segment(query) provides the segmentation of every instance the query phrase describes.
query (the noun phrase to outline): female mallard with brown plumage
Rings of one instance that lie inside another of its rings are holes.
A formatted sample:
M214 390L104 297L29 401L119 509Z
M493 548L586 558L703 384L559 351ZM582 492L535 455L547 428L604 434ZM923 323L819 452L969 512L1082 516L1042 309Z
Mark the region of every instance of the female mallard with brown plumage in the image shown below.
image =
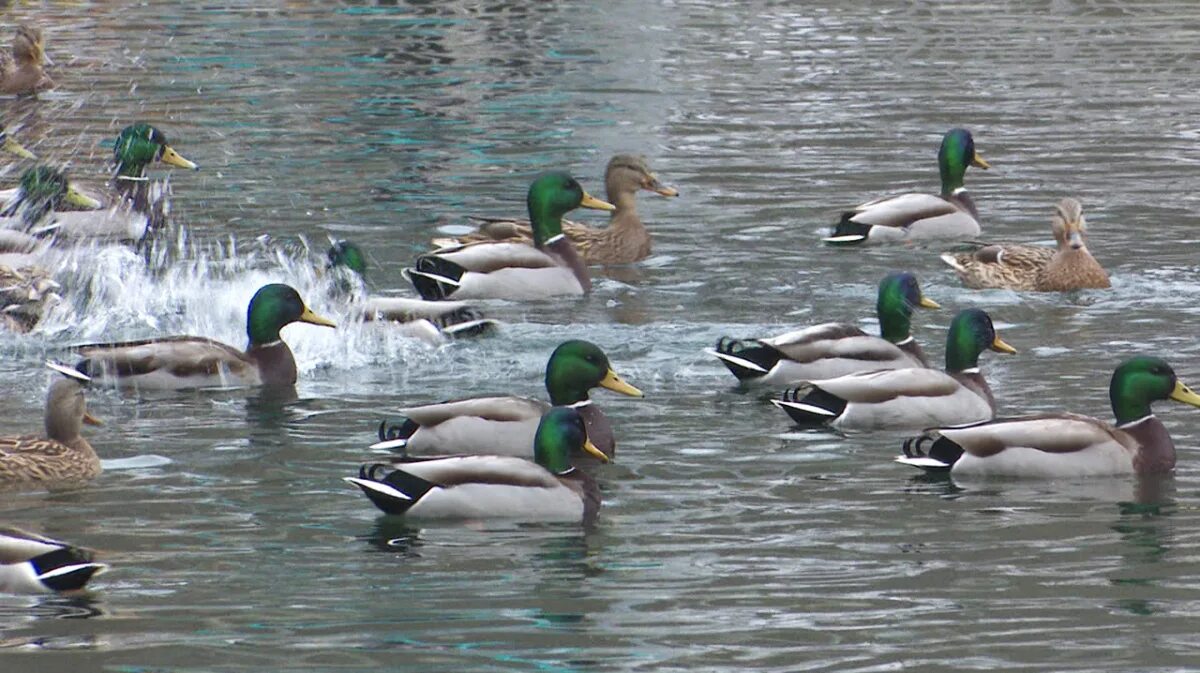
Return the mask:
M1052 228L1057 245L1056 249L1032 245L989 245L969 253L942 255L942 259L953 268L964 284L971 289L998 288L1047 292L1111 288L1111 283L1106 272L1090 253L1086 244L1086 223L1080 202L1072 198L1064 198L1055 207Z
M47 397L44 416L45 436L32 435L0 437L0 488L19 488L29 486L42 485L53 488L79 485L97 477L101 471L101 463L95 451L81 433L83 424L101 425L100 421L88 413L83 388L90 378L76 370L54 363L46 363L49 367L63 374L64 378L58 379L51 384Z
M976 151L972 135L965 129L957 128L945 133L939 150L938 159L942 187L939 195L912 193L872 200L843 213L830 236L822 240L835 245L853 245L865 243L885 243L919 239L971 239L981 232L977 210L964 185L964 178L968 165L986 169L990 166Z
M1116 420L1116 426L1092 417L1066 413L1054 413L993 420L964 427L938 428L905 442L899 462L930 471L948 471L957 476L1065 478L1133 474L1163 474L1175 469L1176 453L1170 434L1151 409L1152 402L1170 399L1200 408L1200 396L1183 384L1167 363L1158 357L1139 356L1125 361L1115 370L1110 383L1110 400Z
M46 310L62 299L57 292L61 287L44 268L36 266L27 266L15 268L4 265L3 259L15 255L0 255L0 327L10 331L23 333L31 330L37 325Z
M54 88L55 82L43 71L46 59L42 32L40 28L25 25L21 25L14 36L10 52L0 51L0 94L19 95L30 95Z
M70 593L82 590L92 578L106 571L108 567L104 564L94 562L95 552L50 538L12 527L2 526L0 530L0 593Z
M638 191L646 190L668 197L678 196L678 190L662 184L649 167L644 157L625 154L613 156L606 167L605 178L607 200L617 208L610 215L609 225L603 229L567 220L562 222L562 231L574 245L586 263L590 265L605 265L630 264L644 259L651 254L652 238L637 213L636 198ZM476 232L452 239L437 239L433 242L440 246L484 241L513 240L529 243L534 239L530 223L528 219L472 217L480 223Z

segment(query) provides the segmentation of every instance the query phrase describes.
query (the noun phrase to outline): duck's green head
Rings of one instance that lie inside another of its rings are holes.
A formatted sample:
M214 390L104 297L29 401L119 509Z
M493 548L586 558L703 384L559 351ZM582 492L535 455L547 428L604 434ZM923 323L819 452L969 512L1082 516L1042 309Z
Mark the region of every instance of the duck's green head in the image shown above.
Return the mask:
M269 284L259 289L252 298L247 311L247 331L250 345L266 345L280 340L279 332L285 326L294 322L300 322L336 328L333 322L314 313L305 305L298 292L293 288L284 284Z
M16 156L28 159L36 159L35 155L12 138L3 127L0 127L0 149Z
M946 370L951 371L962 371L978 367L978 358L983 351L989 349L1000 353L1016 354L1016 349L1006 343L997 335L990 317L984 310L972 308L963 310L956 315L950 326L947 339L946 358Z
M87 209L98 209L103 205L94 199L83 194L72 186L63 170L43 165L28 169L22 174L17 195L6 207L3 214L7 216L19 215L28 227L37 223L51 211L60 208L65 204Z
M367 266L366 258L361 248L351 241L336 241L327 252L327 256L330 268L346 267L360 276L365 277Z
M554 474L564 474L572 469L570 458L573 453L582 450L607 463L609 458L590 442L583 419L577 411L571 407L555 406L542 417L535 435L534 444L534 461Z
M531 184L527 196L527 205L531 223L535 245L541 247L555 237L562 234L561 224L563 216L570 211L580 207L610 211L615 210L615 206L592 196L585 192L578 182L566 172L554 171L541 174Z
M900 343L910 338L912 311L917 307L936 309L941 308L939 304L923 295L916 278L912 273L900 272L887 275L881 280L878 291L877 310L882 337L894 343Z
M968 165L988 169L991 165L977 153L971 133L965 129L957 128L947 132L943 138L938 156L939 167L942 185L942 195L947 196L964 187L964 178Z
M613 370L605 353L593 343L581 340L571 340L562 343L554 350L547 364L545 382L551 403L555 405L569 405L589 399L589 390L598 386L629 396L642 397L644 393L627 383Z
M139 178L144 176L147 166L154 161L160 161L168 165L185 169L198 170L198 166L182 156L169 145L165 135L155 127L145 123L136 123L123 129L118 136L114 148L114 161L118 176Z
M1200 408L1200 396L1179 380L1170 365L1161 358L1149 356L1136 356L1125 361L1115 370L1110 383L1110 400L1119 425L1139 420L1152 414L1150 406L1153 401L1171 399Z

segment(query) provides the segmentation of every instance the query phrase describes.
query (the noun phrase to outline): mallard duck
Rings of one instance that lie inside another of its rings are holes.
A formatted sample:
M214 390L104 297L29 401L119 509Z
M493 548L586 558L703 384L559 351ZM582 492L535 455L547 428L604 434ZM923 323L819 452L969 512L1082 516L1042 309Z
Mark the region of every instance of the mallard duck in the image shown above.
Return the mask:
M1073 198L1064 198L1055 207L1052 228L1057 245L1056 251L1043 246L1027 245L988 245L970 253L941 255L942 260L952 267L966 286L973 289L994 288L1047 292L1111 288L1108 275L1086 248L1086 224L1081 204Z
M36 155L27 149L9 135L6 128L0 125L0 150L27 159L36 159Z
M970 239L980 234L977 210L964 185L964 178L968 165L986 169L991 166L976 152L972 135L966 129L952 129L943 137L938 156L942 187L940 195L932 195L912 193L877 199L860 205L843 213L831 236L824 239L827 243L843 245L922 239Z
M49 388L44 415L45 437L34 435L0 437L0 487L8 488L41 485L53 487L73 486L92 480L101 473L101 464L96 452L81 434L82 424L103 425L87 411L83 387L91 379L80 372L56 363L47 362L47 366L63 374L64 378L54 381Z
M889 428L923 428L938 425L952 425L991 419L995 411L992 393L979 368L978 359L984 349L1010 354L1017 352L997 335L990 316L980 309L966 309L957 314L951 324L947 339L945 371L913 368L868 372L812 382L784 393L781 400L771 400L797 423L803 425L822 424L845 430Z
M1170 472L1176 465L1176 451L1169 433L1151 409L1151 402L1170 399L1200 408L1200 397L1178 379L1171 367L1158 357L1137 356L1123 362L1114 372L1110 384L1110 398L1117 426L1092 417L1069 413L1043 414L994 420L962 427L938 428L906 441L899 462L932 471L950 470L953 475L1061 478L1132 474L1154 474Z
M639 190L651 191L666 197L678 196L678 190L662 184L648 166L644 157L625 154L613 156L606 167L605 178L607 200L617 208L611 213L608 228L597 228L566 220L562 224L563 233L569 238L588 265L604 264L609 265L628 264L643 260L651 254L652 238L637 214L636 195ZM532 244L533 236L528 219L473 217L480 223L477 231L454 239L438 239L433 242L441 246L474 243L482 241L513 240Z
M46 60L42 33L39 28L21 24L14 36L11 49L11 53L0 51L0 93L11 95L30 95L54 88L55 83L44 71L43 67Z
M370 464L360 468L359 477L344 479L360 488L377 507L387 513L427 519L515 519L523 521L572 521L587 524L593 520L600 505L600 493L596 484L587 473L572 466L571 455L582 451L602 461L608 458L589 441L583 420L574 408L554 407L543 416L538 426L533 443L534 462L511 456L478 455L417 460L396 465Z
M414 298L366 296L365 281L367 266L366 257L360 247L350 241L336 241L327 252L330 267L336 273L341 268L350 272L340 280L344 280L343 294L351 298L354 317L360 320L399 323L406 332L435 344L443 342L448 337L477 336L493 332L498 325L497 321L485 318L479 310L463 302L451 301L432 301Z
M12 332L29 332L40 321L46 309L62 299L57 292L61 288L60 284L53 280L45 269L37 266L26 266L19 268L13 268L5 265L2 259L10 255L0 255L0 325Z
M643 393L616 374L604 352L595 344L580 340L569 340L556 347L546 364L545 383L550 402L514 396L473 398L402 409L403 422L389 425L386 421L380 428L380 443L373 445L372 449L403 448L408 454L420 455L459 453L468 454L495 454L529 457L534 434L541 418L551 406L573 406L583 418L591 441L610 458L615 456L615 441L611 426L603 411L590 400L589 391L598 386L629 396L642 397Z
M64 239L106 240L143 243L165 228L169 209L168 187L164 182L152 181L146 177L146 170L151 163L157 161L170 166L198 171L197 165L183 157L169 145L165 135L155 127L144 123L137 123L124 128L117 137L114 148L115 173L111 183L112 193L104 210L97 212L58 211L54 215L53 223L55 234Z
M736 340L726 337L719 338L714 349L706 351L719 359L743 383L789 385L811 380L832 378L858 372L928 366L923 351L910 332L913 307L940 308L936 302L923 296L916 278L912 273L893 273L885 277L879 284L877 307L881 337L870 336L857 326L845 323L827 323L763 339Z
M298 292L286 284L269 284L259 289L250 301L247 313L248 349L244 351L211 339L189 336L180 336L116 343L82 345L73 348L83 357L76 366L78 370L99 381L129 388L174 389L236 385L290 386L297 382L297 369L293 354L280 335L280 330L294 321L336 328L334 323L316 314L306 307Z
M16 190L0 212L0 226L22 232L32 237L60 231L60 226L55 219L61 214L54 211L67 205L90 209L102 208L102 204L77 190L69 180L64 170L45 165L40 165L28 169L23 172ZM4 240L6 251L16 251L23 248L37 247L36 238L19 239L19 234L7 233Z
M587 270L572 244L562 233L562 216L578 207L612 211L615 206L590 196L567 172L556 171L540 174L530 186L527 201L534 232L534 245L505 242L484 243L441 249L418 257L414 268L405 272L423 298L431 300L482 298L533 299L561 295L581 295L590 291L591 283Z
M107 565L94 562L95 554L92 550L72 546L64 542L3 525L0 529L0 593L69 593L82 590L91 579L107 570Z

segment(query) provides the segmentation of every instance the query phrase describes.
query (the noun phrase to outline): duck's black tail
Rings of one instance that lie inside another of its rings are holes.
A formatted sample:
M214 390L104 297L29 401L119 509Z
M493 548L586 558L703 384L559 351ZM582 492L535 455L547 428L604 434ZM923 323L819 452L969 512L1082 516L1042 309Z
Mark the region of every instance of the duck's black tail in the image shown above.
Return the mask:
M450 298L459 287L462 276L466 273L466 269L452 261L436 255L421 255L417 259L413 268L406 270L406 276L421 296L427 300L445 300Z
M772 403L786 412L796 424L807 426L826 424L840 416L845 410L847 401L811 384L807 384L784 392L779 400L771 400Z
M832 245L847 246L861 244L867 240L872 225L861 223L852 219L857 213L853 211L847 211L842 213L840 221L835 226L831 235L821 240Z
M778 350L771 346L755 340L740 340L721 336L712 350L708 351L723 363L739 381L752 381L768 374L778 363L783 356Z
M39 582L49 589L56 592L80 591L95 576L107 570L107 565L93 562L93 555L90 551L68 546L40 555L30 560Z
M937 472L951 469L963 454L963 449L951 440L943 436L936 430L929 430L919 436L910 438L903 443L903 456L896 457L896 462L908 465L931 472Z
M399 515L404 514L424 496L435 484L391 466L379 463L362 465L357 478L345 478L346 481L359 487L375 506L385 513ZM386 470L392 470L382 476L379 475Z
M437 321L445 334L457 338L483 336L493 333L499 325L498 321L485 318L481 312L471 307L463 307L440 316Z

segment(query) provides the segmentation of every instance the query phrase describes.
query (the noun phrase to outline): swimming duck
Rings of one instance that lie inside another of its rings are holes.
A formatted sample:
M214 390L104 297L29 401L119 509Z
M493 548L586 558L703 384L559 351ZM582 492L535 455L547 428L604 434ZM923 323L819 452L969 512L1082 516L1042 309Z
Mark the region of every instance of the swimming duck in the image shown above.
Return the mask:
M17 488L41 484L53 488L76 486L93 479L101 473L101 463L93 448L81 434L82 424L103 425L87 411L83 387L91 379L80 372L56 363L48 362L47 366L65 376L51 383L47 397L44 418L45 436L29 435L0 437L0 488Z
M244 351L211 339L189 336L177 336L136 341L78 346L73 348L83 357L75 368L96 380L129 388L174 389L236 385L290 386L297 382L297 368L292 351L281 339L280 330L294 321L336 328L334 323L314 313L306 306L296 289L284 284L269 284L259 289L250 301L247 312L248 349Z
M1135 474L1156 474L1170 472L1176 465L1176 451L1169 433L1151 409L1151 402L1170 399L1200 408L1200 396L1180 381L1168 363L1157 357L1137 356L1123 362L1113 373L1109 390L1116 426L1092 417L1068 413L1053 413L995 420L962 427L938 428L906 441L899 462L930 471L950 471L953 475L1058 478Z
M928 366L923 351L910 332L911 318L914 307L940 308L938 304L921 293L917 279L910 273L893 273L885 277L879 284L877 308L881 337L871 336L855 325L844 323L827 323L763 339L737 340L721 336L714 349L706 351L718 358L743 384L793 385L805 381L832 378L858 372Z
M610 422L602 410L590 400L589 391L598 386L629 396L642 397L643 393L616 374L604 352L595 344L581 340L569 340L557 346L548 360L545 373L545 383L550 402L514 396L473 398L402 409L404 420L396 424L380 424L380 443L373 445L373 449L400 448L413 455L448 454L495 454L529 457L533 438L540 420L551 406L571 406L582 416L593 444L608 457L615 457L615 441Z
M407 276L424 299L433 300L481 298L532 299L561 295L583 295L591 290L591 282L586 267L571 243L562 233L562 216L578 207L612 211L615 206L590 196L567 172L555 171L538 175L529 188L527 202L534 233L533 245L509 242L487 242L441 249L418 257L414 268L406 270Z
M94 562L95 553L91 550L73 546L58 540L38 535L16 528L4 526L0 528L0 593L69 593L82 590L91 579L107 570L107 565Z
M942 186L940 195L911 193L869 201L843 213L831 236L822 240L830 244L847 245L921 239L968 239L978 236L981 231L976 208L964 185L964 178L968 165L986 169L991 166L976 152L972 135L965 129L957 128L945 133L939 151L938 160Z
M56 212L54 218L55 233L61 238L91 240L99 239L142 244L166 227L169 209L168 184L150 180L145 173L150 164L157 161L170 166L198 171L197 165L179 154L168 142L166 136L155 127L144 123L136 123L123 129L117 137L113 152L115 168L114 176L110 184L112 192L105 209L100 212Z
M522 521L572 521L587 525L593 521L600 505L601 495L595 482L587 473L572 466L571 455L582 451L604 462L608 458L589 441L583 420L574 408L554 407L541 418L533 442L534 462L511 456L480 455L416 460L395 465L369 464L360 468L359 477L344 479L360 488L377 507L387 513L427 519L514 519Z
M24 171L15 191L0 212L0 225L7 229L14 229L33 237L61 230L57 220L60 213L54 212L66 205L89 209L99 209L103 204L77 190L67 177L64 170L45 165L38 165ZM21 234L7 233L4 240L6 250L11 251L30 246L37 247L35 238L26 238L23 243L17 239Z
M44 71L43 67L46 60L42 32L39 28L21 24L14 36L11 48L11 53L0 51L0 94L17 95L30 95L54 88L55 83Z
M10 267L5 264L4 260L15 255L0 254L0 326L10 331L22 333L27 332L34 328L41 319L46 309L61 300L61 296L56 291L62 288L45 269L37 266Z
M612 156L605 173L607 200L615 206L607 228L597 228L566 220L561 224L564 233L588 265L603 264L607 265L630 264L644 259L650 255L652 244L651 236L638 216L636 205L636 195L639 190L649 191L668 197L678 196L678 190L662 184L648 166L644 157L625 154ZM439 246L499 240L532 243L533 237L529 221L525 219L474 217L480 223L476 232L453 239L438 239L434 241Z
M483 317L482 313L464 302L450 301L432 301L414 298L366 296L365 277L367 267L366 256L357 244L347 241L338 241L333 243L327 254L330 268L337 274L341 268L350 272L339 278L343 294L351 297L353 315L357 320L399 323L405 332L434 344L443 343L447 338L477 336L493 332L499 323Z
M0 125L0 150L4 151L19 157L29 159L37 159L35 155L10 136L4 127Z
M1048 292L1111 288L1109 276L1086 248L1086 224L1081 204L1073 198L1064 198L1055 207L1052 228L1057 245L1056 251L1043 246L1027 245L988 245L970 253L941 255L942 260L952 267L966 286L973 289L994 288Z
M978 358L984 349L1010 354L1017 352L996 334L990 315L979 309L966 309L957 314L951 324L947 340L945 371L913 368L868 372L815 381L784 393L781 400L771 400L797 423L803 425L821 424L848 430L887 428L920 428L968 423L991 419L995 412L994 400L988 384L980 372Z

